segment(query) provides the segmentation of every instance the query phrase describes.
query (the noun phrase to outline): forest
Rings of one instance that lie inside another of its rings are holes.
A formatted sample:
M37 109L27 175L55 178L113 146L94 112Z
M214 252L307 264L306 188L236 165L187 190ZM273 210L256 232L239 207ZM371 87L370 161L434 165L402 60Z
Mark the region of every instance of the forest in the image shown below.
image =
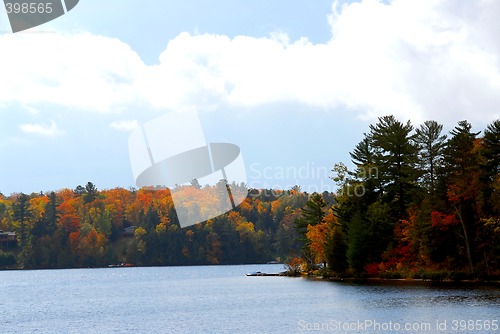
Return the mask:
M120 188L100 190L91 182L75 188L43 193L0 195L0 230L14 232L16 240L11 242L1 241L0 268L58 268L101 267L122 263L145 266L266 263L270 261L286 262L291 271L319 271L324 275L339 277L429 278L434 279L499 279L500 272L500 120L493 121L482 132L474 132L469 122L461 121L448 133L443 133L443 125L431 120L417 126L397 120L394 116L383 116L370 126L364 137L350 152L353 168L349 169L345 163L335 163L332 168L332 179L338 190L334 193L305 193L297 186L287 190L267 189L251 189L246 200L234 210L208 221L186 228L179 227L169 189L126 189ZM210 196L199 197L193 190L197 182L190 186L179 186L182 192L195 203L210 203Z
M91 181L85 185L46 194L14 194L8 197L0 197L0 230L16 232L17 246L0 253L0 264L29 268L54 268L99 267L122 263L141 266L263 263L275 260L283 261L288 254L298 255L299 245L294 230L294 222L308 199L308 195L295 189L285 191L275 190L251 190L248 197L237 209L211 220L186 228L179 227L169 189L120 189L98 190ZM193 186L185 186L179 191L191 198L193 203L210 202L211 196L199 197ZM332 205L334 194L324 194Z

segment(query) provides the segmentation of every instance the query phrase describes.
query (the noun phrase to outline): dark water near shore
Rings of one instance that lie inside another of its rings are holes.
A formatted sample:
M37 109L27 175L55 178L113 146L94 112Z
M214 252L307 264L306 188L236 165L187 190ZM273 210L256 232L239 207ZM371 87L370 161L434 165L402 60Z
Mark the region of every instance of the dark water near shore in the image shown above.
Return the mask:
M500 328L494 331L494 324L500 322L500 289L486 286L438 286L425 283L358 284L330 282L300 278L274 277L245 277L246 273L251 271L278 272L283 270L282 265L252 265L240 266L125 268L23 271L0 271L0 333L311 333L500 333Z

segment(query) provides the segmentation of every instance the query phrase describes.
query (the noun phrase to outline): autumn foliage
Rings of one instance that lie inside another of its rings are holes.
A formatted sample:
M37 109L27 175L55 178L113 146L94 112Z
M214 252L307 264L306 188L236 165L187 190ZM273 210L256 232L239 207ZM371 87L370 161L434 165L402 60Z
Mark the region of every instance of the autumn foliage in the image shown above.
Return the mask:
M21 268L59 268L105 266L115 263L130 263L136 265L241 264L293 259L287 262L295 269L316 270L324 265L336 275L399 277L426 277L432 273L451 273L472 278L500 277L500 120L493 122L482 132L474 132L468 121L460 121L449 134L442 134L443 126L434 121L427 121L415 128L410 121L401 122L391 115L379 118L350 153L354 167L352 171L342 163L334 165L332 178L338 187L337 192L307 193L296 187L288 190L252 189L245 200L235 210L188 228L181 229L169 189L126 189L120 188L99 190L90 182L84 186L45 193L0 195L0 230L16 232L17 246L1 250ZM192 186L179 186L174 193L193 209L210 211L220 205L211 191L201 191Z
M19 242L16 248L7 250L16 255L17 265L26 268L59 268L104 266L117 263L130 263L136 265L178 265L247 263L264 262L298 256L300 244L295 240L296 235L292 225L294 217L307 198L308 194L300 193L292 194L288 191L276 192L269 190L253 190L240 207L214 219L182 230L177 221L175 207L168 189L126 189L120 188L99 190L90 182L85 187L79 186L73 190L65 189L50 193L16 194L9 196L0 195L0 230L15 231ZM194 206L198 201L210 203L212 197L184 186L178 195L190 198Z

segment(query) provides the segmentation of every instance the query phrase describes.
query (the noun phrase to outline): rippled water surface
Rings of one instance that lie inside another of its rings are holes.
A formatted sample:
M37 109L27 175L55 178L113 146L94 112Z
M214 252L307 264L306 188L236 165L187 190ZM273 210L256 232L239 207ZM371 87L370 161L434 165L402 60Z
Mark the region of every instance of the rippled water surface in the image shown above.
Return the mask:
M124 268L23 271L0 271L0 333L308 333L404 333L495 333L493 324L500 321L500 290L494 287L437 285L426 283L357 284L339 283L300 278L274 277L246 277L245 273L259 270L265 272L278 272L283 270L282 265L251 265L239 266ZM488 325L489 331L478 327Z

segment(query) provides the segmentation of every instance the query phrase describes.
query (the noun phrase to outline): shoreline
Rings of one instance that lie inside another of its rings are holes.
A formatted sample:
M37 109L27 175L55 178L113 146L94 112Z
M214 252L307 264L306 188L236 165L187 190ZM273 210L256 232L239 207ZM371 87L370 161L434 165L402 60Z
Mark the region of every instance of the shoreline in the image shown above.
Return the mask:
M300 277L308 279L344 283L373 284L401 284L416 285L420 284L425 285L431 284L442 285L453 285L462 286L473 285L471 286L484 285L494 286L500 288L500 280L483 280L479 279L471 280L454 280L448 279L438 280L415 278L389 278L375 277L359 278L349 277L345 278L325 277L305 274L307 275L289 276L287 277Z
M325 281L354 284L401 284L416 285L420 284L425 285L431 284L440 285L471 286L492 286L500 288L500 280L470 279L459 280L443 279L439 280L415 278L394 278L372 277L359 278L353 277L324 277L319 275L309 274L305 272L299 273L295 275L283 271L276 273L267 273L263 272L255 275L243 274L248 277L278 277L301 278L312 280ZM136 266L132 265L124 266L79 267L67 268L1 268L0 272L5 271L28 271L51 270L105 269L113 270L111 269L154 268L196 267L231 266L257 266L278 265L274 263L258 263L254 264L223 264L213 265L209 264L195 265L150 266Z

